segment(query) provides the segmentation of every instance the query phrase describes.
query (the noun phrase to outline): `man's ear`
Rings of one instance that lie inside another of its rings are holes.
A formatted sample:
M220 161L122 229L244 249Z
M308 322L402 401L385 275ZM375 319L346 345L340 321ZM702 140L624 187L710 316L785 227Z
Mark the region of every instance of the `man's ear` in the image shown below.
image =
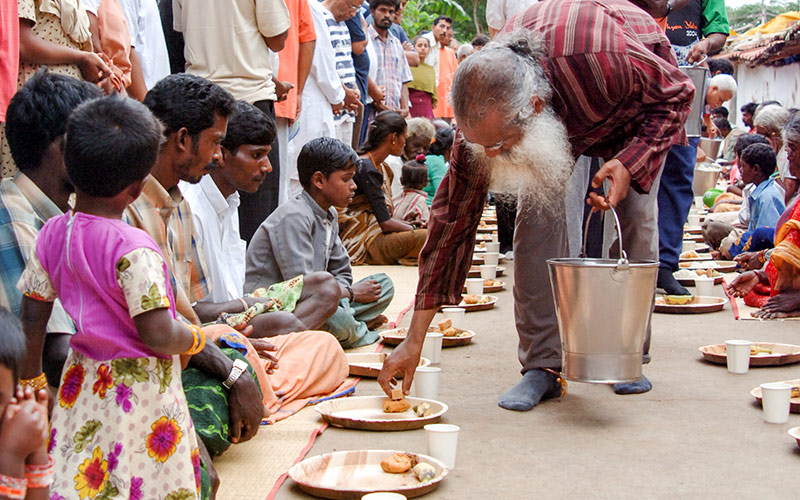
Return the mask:
M544 104L542 100L539 96L534 95L531 99L531 105L535 111L537 115L541 114Z
M320 190L322 190L324 183L327 179L323 173L319 171L317 171L312 174L311 181L311 185Z
M181 127L175 134L176 147L182 152L188 151L192 145L193 140L186 127Z
M126 189L127 193L131 200L136 200L140 195L143 189L147 177L142 178L142 179L135 181L129 185Z
M221 147L221 153L222 153L218 162L219 167L224 167L226 163L226 159L228 156L233 154L224 147Z

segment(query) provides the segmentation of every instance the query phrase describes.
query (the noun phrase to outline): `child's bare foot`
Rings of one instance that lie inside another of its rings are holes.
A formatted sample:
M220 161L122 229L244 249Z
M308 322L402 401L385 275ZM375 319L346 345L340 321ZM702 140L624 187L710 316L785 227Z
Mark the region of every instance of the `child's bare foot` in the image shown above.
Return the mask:
M366 323L368 330L374 330L378 328L382 325L388 322L388 319L384 315L380 315L375 318L367 322Z

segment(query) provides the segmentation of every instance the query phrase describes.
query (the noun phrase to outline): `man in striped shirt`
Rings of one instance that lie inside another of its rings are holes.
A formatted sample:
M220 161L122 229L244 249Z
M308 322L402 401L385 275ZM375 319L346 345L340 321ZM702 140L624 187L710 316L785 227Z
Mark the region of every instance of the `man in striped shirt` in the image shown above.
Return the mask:
M509 21L502 38L464 61L457 71L452 92L453 105L460 130L451 155L451 166L433 201L426 245L420 255L420 278L414 313L408 337L385 362L379 381L388 394L393 375L404 373L403 388L408 390L427 328L440 305L459 303L487 190L518 193L520 202L515 239L515 312L523 379L498 399L501 407L514 410L529 410L543 398L558 397L562 391L553 372L561 369L561 349L546 260L567 255L564 193L576 157L582 154L607 159L592 181L596 188L609 179L611 188L604 197L593 193L589 201L596 210L616 206L623 218L622 231L626 236L625 247L633 259L651 250L655 234L655 193L664 158L671 144L686 141L683 127L695 89L679 69L664 33L647 13L625 0L563 0L538 3Z

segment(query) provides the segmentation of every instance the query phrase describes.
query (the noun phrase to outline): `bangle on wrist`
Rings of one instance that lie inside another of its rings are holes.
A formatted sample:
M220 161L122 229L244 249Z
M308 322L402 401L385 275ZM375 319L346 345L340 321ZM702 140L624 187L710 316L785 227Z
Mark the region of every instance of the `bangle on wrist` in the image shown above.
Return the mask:
M25 478L27 481L27 486L29 489L42 488L48 488L52 485L54 477L54 460L52 456L48 456L48 463L44 465L25 465Z
M351 302L354 301L354 294L353 290L351 286L345 286L345 287L349 294L349 299Z
M242 312L244 312L248 310L249 308L249 306L245 300L245 299L240 297L238 300L242 305L243 309Z
M181 354L186 355L193 355L198 353L202 351L205 346L206 342L206 338L204 333L201 328L196 325L192 324L188 324L187 327L192 333L193 337L193 342L191 347L186 351Z
M21 379L19 383L24 387L29 387L35 391L41 390L46 388L48 384L45 374L42 373L36 377L29 379Z
M27 480L24 478L18 478L11 476L0 474L0 496L3 496L13 500L24 499L27 492Z

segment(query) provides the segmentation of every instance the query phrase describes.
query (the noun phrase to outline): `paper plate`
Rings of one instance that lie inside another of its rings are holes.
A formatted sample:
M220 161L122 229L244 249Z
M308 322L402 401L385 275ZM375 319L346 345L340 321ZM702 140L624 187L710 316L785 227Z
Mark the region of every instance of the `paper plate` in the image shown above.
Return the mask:
M396 329L386 330L380 332L383 338L383 343L387 345L399 345L406 337L408 329L406 328L394 328ZM464 345L471 343L476 334L469 330L462 330L463 336L451 337L443 337L442 347L451 347ZM436 328L432 327L427 330L430 331L440 331Z
M706 244L695 245L695 251L699 253L709 252L711 250L709 246Z
M678 271L675 273L673 275L681 286L695 286L695 280L692 278L679 278L676 274ZM717 285L722 284L723 280L723 276L721 274L718 276L714 276L714 284Z
M689 303L680 305L666 304L663 297L656 297L655 302L654 311L659 313L682 314L693 314L713 312L723 310L726 300L718 297L704 296L695 296Z
M484 264L484 256L485 252L481 252L483 253L473 253L472 260L472 265L480 265ZM498 263L503 262L504 258L503 254L500 254L498 258Z
M800 397L795 397L790 399L790 413L800 413ZM757 386L751 390L751 395L761 404L762 394L761 387ZM800 385L800 379L795 379L793 380L781 381L781 383L787 383L793 385Z
M481 217L481 221L487 224L494 225L496 226L497 222L497 218L496 215L485 215L485 214Z
M388 355L387 353L346 353L349 367L349 376L377 378L383 366L384 361ZM425 357L420 358L419 366L426 366L430 365L430 360Z
M769 353L761 352L750 357L750 366L778 366L791 364L800 362L800 345L754 342L753 345L764 349L770 349L774 353ZM723 344L709 345L697 348L706 360L713 363L724 365L726 364L726 347L724 343Z
M401 474L384 473L379 463L394 453L404 453L391 450L353 450L351 451L339 451L308 458L290 468L288 474L305 492L318 497L333 499L357 500L367 493L376 492L396 492L412 498L426 494L436 489L448 473L448 469L442 462L426 455L415 454L419 461L431 464L436 469L436 476L430 482L420 483L411 471Z
M477 228L477 232L480 233L491 233L497 231L497 225L489 225L485 226L480 226Z
M424 425L438 421L448 408L446 404L438 401L411 397L405 399L414 407L423 402L430 405L431 415L423 417L417 416L412 409L399 413L384 413L382 406L387 397L383 396L363 396L332 399L319 404L315 408L325 421L332 425L337 427L376 431L398 431L422 428Z
M789 435L796 440L798 447L800 447L800 427L795 427L788 430Z
M684 233L693 234L702 234L702 227L700 226L691 226L685 225L683 229Z
M440 307L440 309L450 307L457 307L465 309L466 312L487 310L493 308L498 300L497 296L487 295L482 295L478 297L489 297L489 302L480 304L465 304L463 301L457 305L444 305Z
M736 271L737 265L735 261L719 260L713 260L711 261L683 262L679 263L679 267L683 269L713 269L723 273Z
M468 275L469 278L477 278L481 277L480 272L480 268L476 266L469 268ZM503 276L506 268L499 266L496 269L496 276L498 277Z
M704 239L702 235L684 233L683 238L685 240L690 240L694 241L698 243L703 243Z
M492 293L499 292L505 289L505 282L498 280L491 280L499 283L500 284L490 286L484 285L483 289L484 293ZM461 293L466 293L466 286L464 286Z
M698 257L689 258L680 256L679 261L682 262L688 262L703 261L707 261L714 260L710 253L702 253L696 252Z
M481 242L489 242L492 240L492 236L489 234L484 234L480 233L476 235L476 241Z

